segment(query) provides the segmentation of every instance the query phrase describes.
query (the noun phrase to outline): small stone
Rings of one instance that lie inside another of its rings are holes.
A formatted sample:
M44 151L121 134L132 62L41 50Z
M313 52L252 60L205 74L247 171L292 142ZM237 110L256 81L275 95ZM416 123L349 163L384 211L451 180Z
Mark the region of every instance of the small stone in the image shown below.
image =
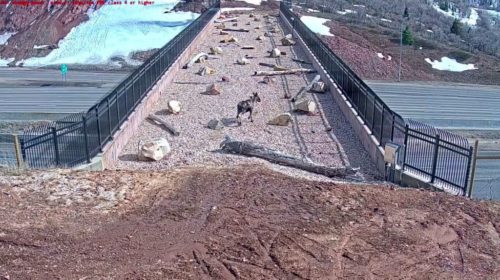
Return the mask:
M272 84L276 82L276 78L275 77L265 76L263 79L263 83L268 84Z
M225 31L223 31L221 30L219 34L222 35L229 35L229 32Z
M223 125L222 121L215 119L213 119L208 122L207 127L213 130L220 130L224 128L224 123Z
M284 126L288 126L292 121L292 115L289 113L284 113L275 117L268 122L269 125Z
M211 47L210 50L210 54L214 55L218 55L223 53L223 51L221 47Z
M319 93L325 93L327 91L327 87L325 83L320 81L321 82L317 82L313 85L312 90L313 91Z
M265 37L261 35L257 37L256 40L261 41L263 41Z
M281 56L281 51L277 48L276 48L272 50L271 53L271 57L276 58Z
M296 43L293 39L285 37L286 38L282 38L281 41L282 45L285 46L292 46L296 44Z
M252 13L250 13L249 16L250 18L254 18L256 16Z
M211 84L213 85L210 85L204 93L204 94L209 95L220 95L221 93L220 87L216 84Z
M243 57L243 58L237 60L237 64L241 65L245 65L250 64L250 61L247 59Z
M201 68L197 73L202 76L215 74L216 73L215 69L213 69L207 66L205 66Z
M138 155L139 159L144 161L147 160L151 159L155 161L158 161L162 159L168 154L171 152L171 148L169 143L168 142L165 138L161 138L159 139L147 142L139 147Z
M238 25L238 23L233 23L232 25L233 27L237 27Z
M222 79L223 82L229 82L230 80L231 79L227 76L223 76Z

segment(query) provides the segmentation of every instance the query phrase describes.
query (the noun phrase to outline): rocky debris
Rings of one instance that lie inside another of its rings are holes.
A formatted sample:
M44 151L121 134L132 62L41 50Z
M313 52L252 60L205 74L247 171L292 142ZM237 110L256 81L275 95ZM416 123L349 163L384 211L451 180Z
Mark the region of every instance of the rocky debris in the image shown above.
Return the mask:
M275 77L265 76L263 79L263 83L268 84L272 84L276 83L276 79Z
M233 27L237 27L238 25L237 21L236 23L233 23L232 25Z
M225 29L226 27L227 26L223 23L216 25L216 29Z
M257 30L261 29L261 26L257 26L253 29L257 29Z
M248 21L245 25L249 26L250 25L252 24L249 22Z
M241 65L245 65L250 64L250 61L244 57L242 58L241 58L237 60L237 64Z
M202 76L211 75L216 73L216 70L211 68L207 66L204 66L196 73Z
M312 91L319 93L325 93L327 91L327 87L325 83L320 81L315 83L314 83L312 87Z
M230 80L231 79L227 76L222 76L221 80L224 82L229 82Z
M222 40L221 39L221 43L230 43L232 42L237 43L240 41L234 36L228 36Z
M180 113L181 109L181 105L179 101L175 100L172 100L168 102L167 110L172 114L176 114Z
M169 142L163 138L147 142L139 146L138 156L139 160L144 161L151 160L158 161L162 160L165 156L171 152L171 148Z
M211 47L210 50L210 54L215 55L219 55L223 53L223 51L221 47Z
M272 119L267 123L270 125L283 126L287 126L293 121L292 119L292 115L289 113L282 113Z
M250 13L249 16L249 18L253 18L256 16L252 13Z
M255 39L258 41L262 41L266 38L264 36L260 35Z
M229 32L221 30L219 34L220 35L229 35Z
M293 38L291 34L286 35L283 39L282 37L281 41L282 45L285 46L292 46L296 44L295 40L293 40Z
M220 95L221 93L220 85L219 87L217 84L213 84L209 86L208 86L204 94L209 95Z
M213 119L209 121L207 125L208 128L214 130L221 130L225 127L224 126L223 122L217 119Z
M279 32L279 28L275 27L274 27L269 31L272 33L278 33Z
M295 108L296 110L311 114L316 112L317 106L315 102L310 100L304 99L306 100L300 100L296 102Z
M255 22L260 22L261 20L259 17L255 16L254 19Z
M271 55L270 56L274 58L277 58L281 56L281 51L277 48L276 48L271 51Z
M267 32L265 32L264 35L266 37L271 37L272 35Z

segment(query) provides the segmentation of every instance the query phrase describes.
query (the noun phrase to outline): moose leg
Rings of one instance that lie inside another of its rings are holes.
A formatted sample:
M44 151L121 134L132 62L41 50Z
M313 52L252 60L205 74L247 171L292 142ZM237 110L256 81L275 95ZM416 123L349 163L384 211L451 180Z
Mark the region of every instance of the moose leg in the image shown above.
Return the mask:
M253 109L250 109L249 112L249 119L252 123L253 122L253 118L252 113L253 113Z

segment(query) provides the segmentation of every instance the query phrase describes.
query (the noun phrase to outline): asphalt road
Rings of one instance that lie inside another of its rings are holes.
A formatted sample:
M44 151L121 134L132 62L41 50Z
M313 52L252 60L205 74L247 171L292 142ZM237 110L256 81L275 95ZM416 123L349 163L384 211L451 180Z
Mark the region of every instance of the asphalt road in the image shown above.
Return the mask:
M51 119L48 115L52 114L58 116L85 111L99 99L111 90L129 74L125 72L70 71L68 71L66 82L62 81L60 72L56 70L36 69L14 68L0 68L0 121L18 120L20 119L24 120Z
M449 129L478 130L476 129L493 130L500 130L500 87L490 86L439 84L403 83L398 83L376 82L370 81L366 83L387 103L387 105L404 117L409 118L442 128Z
M500 156L500 97L500 87L491 86L443 84L405 83L395 83L368 81L367 83L384 101L392 109L404 117L430 124L436 127L446 129L451 131L456 130L461 134L465 131L468 138L480 138L479 156ZM473 196L475 198L500 200L500 159L496 160L479 160L477 165ZM485 133L488 135L484 141Z

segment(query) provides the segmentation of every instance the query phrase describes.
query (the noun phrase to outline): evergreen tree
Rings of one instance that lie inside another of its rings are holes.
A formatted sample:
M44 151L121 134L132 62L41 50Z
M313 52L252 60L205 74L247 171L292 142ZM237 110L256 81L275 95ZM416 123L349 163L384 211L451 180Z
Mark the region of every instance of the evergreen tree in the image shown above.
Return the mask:
M413 45L414 43L414 41L412 33L408 25L403 32L402 37L402 41L404 45Z
M444 11L448 11L449 7L449 1L447 0L445 1L441 1L439 5L439 8Z
M450 30L452 34L461 35L462 33L462 23L457 19L456 18L453 22L453 23Z

